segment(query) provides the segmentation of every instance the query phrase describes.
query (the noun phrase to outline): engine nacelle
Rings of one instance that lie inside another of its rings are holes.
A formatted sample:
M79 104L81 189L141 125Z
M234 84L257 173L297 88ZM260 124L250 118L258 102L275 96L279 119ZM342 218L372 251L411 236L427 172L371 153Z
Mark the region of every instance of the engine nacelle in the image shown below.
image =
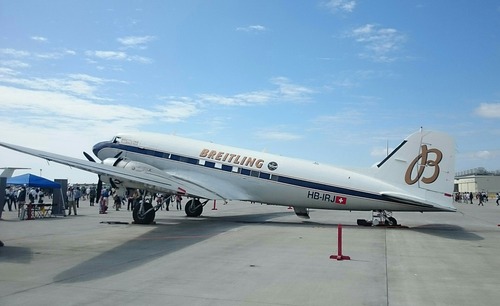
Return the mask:
M129 170L135 171L141 173L157 174L161 175L165 173L163 171L148 164L147 164L140 162L119 158L108 158L103 161L103 164L110 165L116 167L123 168Z
M164 176L165 172L157 168L145 163L130 160L119 158L106 158L102 163L107 165L121 168L136 172L139 174L144 174L153 175ZM114 177L107 175L101 175L101 180L112 185L117 188L122 189L121 191L124 192L125 188L143 189L156 192L172 192L171 189L165 189L138 182Z

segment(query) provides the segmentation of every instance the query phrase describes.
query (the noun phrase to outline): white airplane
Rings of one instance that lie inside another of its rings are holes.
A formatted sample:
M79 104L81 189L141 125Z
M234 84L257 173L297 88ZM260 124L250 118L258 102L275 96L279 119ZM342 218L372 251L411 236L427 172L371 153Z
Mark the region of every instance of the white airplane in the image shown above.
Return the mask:
M13 174L15 170L27 169L31 169L30 168L26 168L12 167L3 167L5 168L0 168L1 169L3 169L2 174L1 172L0 177L4 177L8 178L12 177Z
M372 222L376 216L379 222L390 225L396 225L397 221L392 215L392 211L456 211L453 202L455 147L453 139L444 133L420 130L408 137L380 163L368 169L354 171L306 160L297 159L174 136L145 133L118 134L109 141L97 143L93 148L93 152L102 162L98 163L88 154L83 152L89 161L0 142L0 146L98 174L100 179L123 191L128 187L171 194L179 193L191 198L184 207L188 217L201 216L204 205L211 200L236 200L286 206L291 206L299 217L309 218L309 209L347 210L352 211L372 211ZM132 212L135 223L152 223L159 208L143 200ZM358 224L371 224L370 220L358 220Z

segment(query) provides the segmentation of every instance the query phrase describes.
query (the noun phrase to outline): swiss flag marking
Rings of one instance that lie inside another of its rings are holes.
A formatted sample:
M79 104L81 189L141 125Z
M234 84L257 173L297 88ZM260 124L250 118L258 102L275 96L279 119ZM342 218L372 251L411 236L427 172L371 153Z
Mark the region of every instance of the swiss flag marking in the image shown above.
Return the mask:
M336 196L335 199L335 203L338 204L344 205L346 204L347 198L345 197L340 196Z

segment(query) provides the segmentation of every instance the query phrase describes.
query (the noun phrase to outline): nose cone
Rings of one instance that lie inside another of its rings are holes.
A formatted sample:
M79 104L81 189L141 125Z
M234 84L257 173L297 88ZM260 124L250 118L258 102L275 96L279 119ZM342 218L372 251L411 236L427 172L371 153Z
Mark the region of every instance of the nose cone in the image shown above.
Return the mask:
M102 159L99 155L100 151L105 148L108 147L109 147L110 142L108 141L103 141L98 143L93 146L93 151L94 155L98 157L102 160Z

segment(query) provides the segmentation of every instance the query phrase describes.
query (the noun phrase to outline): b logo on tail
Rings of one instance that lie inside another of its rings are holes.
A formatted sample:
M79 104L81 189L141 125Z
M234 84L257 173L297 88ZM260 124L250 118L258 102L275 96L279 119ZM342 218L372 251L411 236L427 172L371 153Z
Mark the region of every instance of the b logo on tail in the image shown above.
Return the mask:
M419 180L426 184L430 184L434 182L439 177L440 171L439 163L441 162L443 154L440 150L434 148L429 150L426 145L421 145L421 153L412 161L407 169L405 176L405 182L409 185L413 185ZM424 171L426 167L433 167L434 169L432 176L428 177L423 177ZM418 170L415 178L412 178L412 172L418 162ZM435 159L428 158L430 153L435 153Z

